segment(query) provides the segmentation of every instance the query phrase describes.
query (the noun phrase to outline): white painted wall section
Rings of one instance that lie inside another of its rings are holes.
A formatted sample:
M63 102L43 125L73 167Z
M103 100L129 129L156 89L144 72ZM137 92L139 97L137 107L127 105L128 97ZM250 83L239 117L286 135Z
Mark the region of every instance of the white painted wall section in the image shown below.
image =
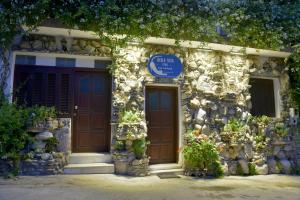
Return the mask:
M76 67L92 68L94 68L95 62L94 60L90 59L86 59L78 58L80 59L76 59Z
M55 58L54 57L40 56L36 56L36 65L47 66L55 66L56 62Z

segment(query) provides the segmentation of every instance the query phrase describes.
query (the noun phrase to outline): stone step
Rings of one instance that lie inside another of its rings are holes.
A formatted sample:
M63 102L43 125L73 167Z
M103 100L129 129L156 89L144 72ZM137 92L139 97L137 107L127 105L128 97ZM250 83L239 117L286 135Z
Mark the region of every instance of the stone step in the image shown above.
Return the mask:
M180 165L176 163L168 163L164 164L154 164L149 166L149 170L151 171L164 170L176 169L180 169L182 168L181 165Z
M110 153L73 153L70 155L70 159L69 164L80 164L97 163L110 163L112 162L112 158Z
M68 165L64 167L64 173L67 174L113 174L114 172L114 164L110 163L90 163L86 164L68 164Z
M149 166L150 174L153 175L181 175L183 174L183 170L181 166L182 165L180 165L176 163L168 163L166 164L159 164L151 165Z
M150 171L150 175L183 175L184 170L182 169L168 169L166 170L156 170Z

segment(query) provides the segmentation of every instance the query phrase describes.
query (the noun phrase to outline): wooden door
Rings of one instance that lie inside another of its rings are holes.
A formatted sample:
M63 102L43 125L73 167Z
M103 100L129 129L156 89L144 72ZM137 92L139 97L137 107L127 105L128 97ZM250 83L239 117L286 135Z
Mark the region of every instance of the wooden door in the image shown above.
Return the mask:
M177 144L177 137L178 133L177 128L177 88L164 88L160 87L154 88L155 87L150 87L146 89L146 119L148 123L148 139L150 140L150 144L148 147L148 154L150 157L150 164L168 163L172 163L176 162L177 152L176 154Z
M73 152L105 152L109 151L110 141L109 117L110 113L110 80L109 76L105 73L95 72L76 72L75 76L74 119L74 129Z

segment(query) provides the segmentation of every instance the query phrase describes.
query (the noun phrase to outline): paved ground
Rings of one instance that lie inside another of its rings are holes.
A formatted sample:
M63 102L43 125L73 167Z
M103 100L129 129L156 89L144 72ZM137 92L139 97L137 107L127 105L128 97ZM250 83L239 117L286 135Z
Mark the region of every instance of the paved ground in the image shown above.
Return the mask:
M241 177L227 177L220 179L196 179L189 177L162 179L155 176L140 178L135 178L112 175L61 175L59 176L27 177L21 177L16 180L8 180L0 179L0 200L77 200L81 199L88 200L133 200L137 199L146 200L168 200L173 199L186 200L221 199L261 199L300 200L300 176L287 176L275 175L263 176Z

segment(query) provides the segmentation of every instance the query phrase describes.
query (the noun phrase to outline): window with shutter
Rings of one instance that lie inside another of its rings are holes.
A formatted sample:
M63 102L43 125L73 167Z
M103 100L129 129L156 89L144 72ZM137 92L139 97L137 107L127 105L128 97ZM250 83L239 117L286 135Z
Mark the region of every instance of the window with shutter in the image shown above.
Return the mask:
M70 74L62 74L61 77L61 81L60 79L61 85L60 83L61 88L60 93L60 101L59 110L63 113L68 113L68 112L70 109L70 78Z
M55 94L57 89L56 88L56 74L54 73L49 73L47 76L47 88L46 93L47 91L46 97L47 95L46 104L48 106L52 106L56 104L56 94Z
M71 114L71 99L72 93L71 88L73 73L71 69L51 67L39 66L34 66L16 65L15 69L14 80L14 100L20 105L27 106L42 105L50 107L53 106L59 111L60 116L65 117L69 117Z
M43 74L39 72L40 73L35 73L30 77L32 77L30 81L32 89L32 93L31 97L32 101L32 105L43 105Z

